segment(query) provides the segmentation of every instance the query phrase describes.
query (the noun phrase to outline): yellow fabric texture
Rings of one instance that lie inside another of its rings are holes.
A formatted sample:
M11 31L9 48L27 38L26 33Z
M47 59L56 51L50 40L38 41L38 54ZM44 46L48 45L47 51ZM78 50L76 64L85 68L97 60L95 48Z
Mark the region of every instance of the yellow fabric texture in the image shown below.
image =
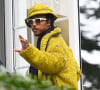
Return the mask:
M28 48L20 53L20 55L24 58L32 65L39 70L38 73L38 77L39 79L43 79L43 76L47 77L45 78L46 80L49 75L50 80L51 78L52 83L59 86L63 86L67 85L69 87L75 88L75 90L78 90L78 82L80 75L80 69L78 65L73 56L72 51L65 42L60 33L59 35L55 34L61 32L60 28L55 28L54 30L44 36L43 37L41 41L41 43L40 50L39 50L34 46L30 44ZM45 50L47 43L48 42L48 46L46 52ZM49 40L49 42L47 41Z
M25 20L26 25L29 27L30 27L27 22L28 19L33 16L40 14L52 14L53 15L55 20L57 19L57 15L55 14L54 14L53 10L49 7L45 5L41 4L35 4L35 5L31 7L28 11L28 16Z

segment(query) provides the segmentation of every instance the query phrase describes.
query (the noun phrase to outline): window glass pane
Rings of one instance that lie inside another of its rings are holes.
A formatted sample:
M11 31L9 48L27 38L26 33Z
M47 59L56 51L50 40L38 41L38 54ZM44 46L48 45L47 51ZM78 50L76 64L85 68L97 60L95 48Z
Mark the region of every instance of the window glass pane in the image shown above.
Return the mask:
M14 15L15 19L14 17L15 22L13 23L15 23L14 27L17 27L25 25L24 19L27 17L27 0L14 0Z
M19 49L21 48L21 45L19 40L18 35L22 35L26 40L27 38L27 30L28 29L25 28L21 29L15 30L15 35L14 48ZM16 64L13 66L18 67L22 67L28 65L30 65L17 53L15 53L14 58L15 56L14 60L14 64Z
M67 6L68 0L63 0L63 3L62 0L32 0L32 5L33 3L32 7L34 4L40 3L38 4L44 4L52 8L54 12L56 12L58 14L66 16L68 15L68 7L67 9L68 4Z
M67 3L68 5L68 0L62 0L64 1L60 0L53 0L53 8L56 13L60 15L68 16L68 10L67 5L68 7Z

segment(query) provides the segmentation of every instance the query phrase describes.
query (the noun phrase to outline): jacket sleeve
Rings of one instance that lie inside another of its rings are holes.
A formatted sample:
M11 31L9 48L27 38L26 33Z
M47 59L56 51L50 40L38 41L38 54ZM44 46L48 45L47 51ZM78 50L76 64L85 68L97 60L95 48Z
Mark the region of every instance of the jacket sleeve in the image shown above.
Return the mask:
M61 53L56 53L58 52L62 52L63 49L59 48L58 47L57 52L47 52L38 50L38 49L30 44L28 48L20 53L21 56L25 59L33 66L38 69L47 74L55 74L60 72L64 67L66 63L66 60L63 54Z

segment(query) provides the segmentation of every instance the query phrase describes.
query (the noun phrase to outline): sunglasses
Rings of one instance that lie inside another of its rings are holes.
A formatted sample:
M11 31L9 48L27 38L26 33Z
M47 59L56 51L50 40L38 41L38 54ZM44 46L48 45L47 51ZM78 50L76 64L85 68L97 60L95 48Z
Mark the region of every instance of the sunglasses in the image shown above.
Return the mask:
M34 19L28 19L27 22L30 26L35 22L37 24L38 24L42 21L48 20L45 18L36 18Z

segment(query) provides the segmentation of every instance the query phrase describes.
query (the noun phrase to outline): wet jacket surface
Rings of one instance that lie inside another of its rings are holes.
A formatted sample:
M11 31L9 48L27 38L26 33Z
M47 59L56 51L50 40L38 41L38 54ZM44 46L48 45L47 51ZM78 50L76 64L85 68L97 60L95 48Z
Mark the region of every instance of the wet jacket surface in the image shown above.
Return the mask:
M60 86L64 86L67 85L68 87L72 87L76 89L78 89L78 82L80 75L80 69L74 57L73 56L72 51L65 42L60 33L61 33L61 32L60 28L55 28L54 30L47 34L43 36L42 41L41 39L41 43L40 50L34 46L30 44L28 48L20 53L20 55L32 65L36 68L38 69L38 79L44 79L42 78L48 79L49 76L53 84Z

